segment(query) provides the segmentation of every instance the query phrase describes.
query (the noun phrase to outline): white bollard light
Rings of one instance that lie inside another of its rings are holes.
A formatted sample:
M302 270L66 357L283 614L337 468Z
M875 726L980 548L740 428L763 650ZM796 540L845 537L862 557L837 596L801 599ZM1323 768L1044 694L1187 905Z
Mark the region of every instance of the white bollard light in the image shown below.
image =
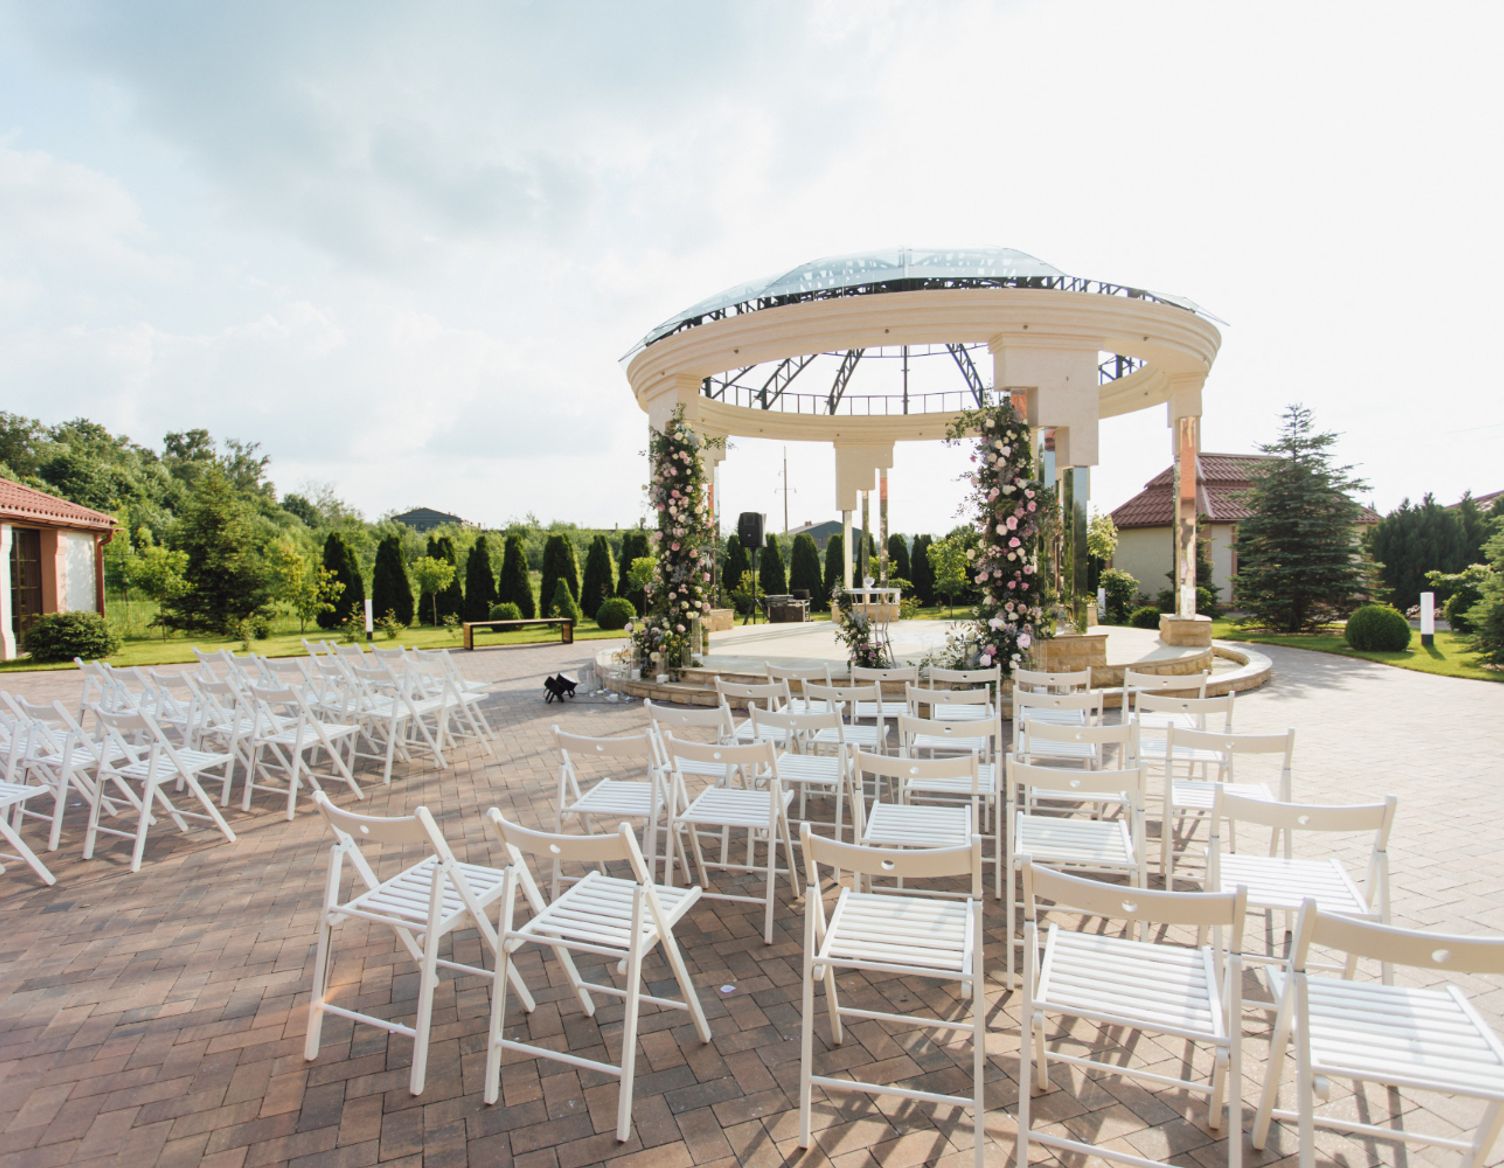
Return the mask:
M369 643L373 638L373 600L368 597L364 601L364 622L366 639Z
M1435 601L1434 592L1428 591L1420 593L1420 627L1422 646L1431 647L1434 641L1435 625Z

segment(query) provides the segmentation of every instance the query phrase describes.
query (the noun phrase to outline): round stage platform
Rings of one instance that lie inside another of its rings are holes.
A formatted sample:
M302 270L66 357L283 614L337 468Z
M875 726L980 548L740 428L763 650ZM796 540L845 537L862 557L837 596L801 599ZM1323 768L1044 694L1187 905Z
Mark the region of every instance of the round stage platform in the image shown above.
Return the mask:
M795 666L824 662L843 672L848 659L828 620L804 623L747 625L711 634L710 651L677 682L617 676L608 650L597 659L597 673L604 687L626 696L687 705L715 705L714 677L749 683L764 679L765 664ZM1125 667L1148 673L1186 674L1212 670L1207 695L1244 691L1268 683L1273 665L1267 657L1242 643L1215 642L1209 647L1164 645L1156 631L1116 626L1095 626L1085 636L1055 638L1043 643L1060 660L1047 666L1054 669L1081 668L1092 655L1100 659L1092 665L1094 686L1120 687ZM962 622L908 619L891 625L890 635L895 658L899 665L919 662L942 649L948 634Z

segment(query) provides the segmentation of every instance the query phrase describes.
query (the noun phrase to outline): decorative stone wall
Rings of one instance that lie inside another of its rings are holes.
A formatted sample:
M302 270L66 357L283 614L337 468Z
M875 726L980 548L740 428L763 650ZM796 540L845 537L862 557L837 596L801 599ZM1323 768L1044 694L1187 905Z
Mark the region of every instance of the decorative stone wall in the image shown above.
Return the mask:
M1167 646L1210 647L1212 639L1212 623L1210 618L1205 616L1180 617L1162 613L1160 617L1159 634L1161 642Z

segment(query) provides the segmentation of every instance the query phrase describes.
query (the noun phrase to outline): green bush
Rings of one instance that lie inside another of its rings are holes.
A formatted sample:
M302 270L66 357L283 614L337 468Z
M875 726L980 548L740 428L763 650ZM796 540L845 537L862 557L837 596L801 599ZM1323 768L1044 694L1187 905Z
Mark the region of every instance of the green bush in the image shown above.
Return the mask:
M511 601L502 601L490 606L488 620L517 620L522 619L522 613L519 605Z
M1345 630L1345 638L1350 646L1361 651L1402 651L1408 648L1411 640L1411 629L1404 616L1394 608L1386 605L1371 604L1359 608L1348 617Z
M379 631L389 640L394 640L398 638L403 630L407 627L401 620L393 609L388 609L382 616L373 620L374 629Z
M551 602L544 610L551 616L572 618L577 625L583 618L578 603L570 589L566 578L560 576L556 583Z
M38 662L69 661L76 657L89 660L107 657L120 649L120 640L109 628L104 617L95 612L78 611L46 614L37 617L25 635L24 648Z
M598 608L595 618L598 626L604 630L622 630L637 615L636 610L631 601L625 597L617 596L605 599Z
M1118 625L1126 623L1139 590L1139 581L1126 571L1114 568L1101 571L1099 582L1106 595L1106 611L1098 616L1104 623Z
M1160 612L1159 608L1153 605L1145 605L1135 609L1129 616L1128 622L1132 627L1146 629L1155 629L1159 627Z

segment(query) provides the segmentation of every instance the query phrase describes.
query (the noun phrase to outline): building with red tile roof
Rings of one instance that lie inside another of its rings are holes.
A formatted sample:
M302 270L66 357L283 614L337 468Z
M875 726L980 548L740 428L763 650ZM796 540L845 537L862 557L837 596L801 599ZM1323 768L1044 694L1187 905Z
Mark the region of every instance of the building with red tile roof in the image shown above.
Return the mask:
M0 660L17 657L24 633L36 616L49 612L87 610L105 613L103 547L113 535L117 524L111 516L10 480L0 479Z

